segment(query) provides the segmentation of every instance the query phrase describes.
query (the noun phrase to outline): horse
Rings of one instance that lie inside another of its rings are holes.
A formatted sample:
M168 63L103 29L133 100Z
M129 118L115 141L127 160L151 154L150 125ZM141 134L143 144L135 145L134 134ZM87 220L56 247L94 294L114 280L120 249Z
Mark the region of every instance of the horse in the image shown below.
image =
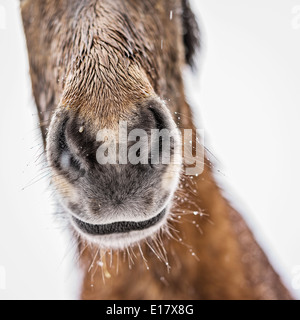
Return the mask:
M203 145L192 111L186 100L182 69L195 67L195 58L201 44L201 34L194 14L188 0L21 0L20 5L27 44L33 93L39 114L46 155L58 204L62 209L77 245L79 265L82 272L80 299L86 300L115 299L175 300L179 299L216 300L293 299L284 285L242 217L226 198L216 180L214 168ZM163 132L172 132L169 137L164 137ZM129 135L120 133L130 131Z

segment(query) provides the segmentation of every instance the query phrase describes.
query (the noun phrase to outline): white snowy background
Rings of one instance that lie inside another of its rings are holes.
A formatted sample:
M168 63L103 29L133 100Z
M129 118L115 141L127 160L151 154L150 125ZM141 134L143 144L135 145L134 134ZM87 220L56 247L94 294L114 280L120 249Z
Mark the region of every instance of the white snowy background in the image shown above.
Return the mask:
M199 17L203 35L203 48L200 64L200 74L195 80L187 79L190 101L197 105L196 113L205 129L206 145L214 155L212 159L221 171L217 176L226 188L228 196L241 211L287 285L294 293L296 297L300 297L300 194L299 190L300 172L300 124L300 1L264 0L193 0L193 6ZM0 0L0 186L0 299L70 299L75 297L76 271L72 268L73 248L64 229L53 217L53 204L47 178L43 178L37 158L42 151L42 145L39 136L37 113L32 99L25 43L17 0Z

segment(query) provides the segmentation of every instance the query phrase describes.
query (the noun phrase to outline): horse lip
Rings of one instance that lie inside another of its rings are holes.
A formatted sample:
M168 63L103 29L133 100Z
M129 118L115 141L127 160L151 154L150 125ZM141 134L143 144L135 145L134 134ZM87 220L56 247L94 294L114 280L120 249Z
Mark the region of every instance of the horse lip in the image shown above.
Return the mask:
M82 221L74 217L71 217L77 226L83 233L88 234L94 236L101 236L115 234L123 234L128 233L134 231L141 231L149 228L159 223L163 219L167 211L166 208L156 216L148 220L143 221L139 222L117 222L109 224L97 225L90 224Z

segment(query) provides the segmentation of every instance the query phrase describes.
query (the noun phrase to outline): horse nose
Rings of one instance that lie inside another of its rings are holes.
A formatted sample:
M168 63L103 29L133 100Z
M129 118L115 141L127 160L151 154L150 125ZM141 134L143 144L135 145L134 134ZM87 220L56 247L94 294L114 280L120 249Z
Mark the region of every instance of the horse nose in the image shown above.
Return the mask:
M160 164L170 164L170 157L173 155L176 141L176 127L169 111L160 100L152 100L141 106L139 112L129 121L120 121L117 130L101 130L98 132L97 139L101 144L97 151L97 160L99 164L126 164L139 165L137 164L149 165L152 169L157 167Z
M173 184L178 184L181 162L175 163L175 154L180 151L176 144L176 140L180 135L174 137L161 135L163 129L167 134L173 130L177 132L176 126L169 111L162 101L158 99L149 101L135 109L132 117L126 116L127 121L121 120L107 128L96 120L84 118L78 113L66 110L51 123L51 129L48 135L47 153L49 165L55 170L54 185L59 189L64 197L63 202L66 207L78 217L86 221L92 221L98 224L107 224L126 221L147 221L165 208L168 200L173 191ZM124 130L124 123L127 129L121 136L120 131ZM109 141L110 134L106 136L107 132L115 137ZM65 190L70 190L67 195L64 195ZM125 147L121 144L125 142Z
M139 108L131 117L127 117L127 121L123 120L109 127L96 126L96 121L83 121L79 114L65 114L64 120L60 122L56 129L56 138L50 145L48 152L50 159L54 160L55 166L71 178L82 176L88 170L101 170L101 165L147 165L152 169L158 168L163 165L167 165L174 152L174 140L172 135L172 131L176 127L169 111L162 101L158 99L154 99L144 102Z

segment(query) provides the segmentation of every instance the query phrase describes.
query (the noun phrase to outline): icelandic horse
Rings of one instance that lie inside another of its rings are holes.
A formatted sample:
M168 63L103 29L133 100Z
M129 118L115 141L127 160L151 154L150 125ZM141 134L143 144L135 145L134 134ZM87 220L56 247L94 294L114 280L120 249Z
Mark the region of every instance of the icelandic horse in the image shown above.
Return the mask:
M55 192L77 242L79 264L83 274L80 299L150 299L240 300L245 299L292 299L241 216L224 196L215 179L213 166L204 152L202 171L195 175L187 175L186 170L191 166L189 161L164 163L160 160L154 164L143 161L151 156L146 147L152 143L144 139L130 140L125 153L129 150L141 161L133 164L120 161L111 164L109 151L99 152L107 140L116 142L117 149L124 147L117 133L121 121L131 131L142 129L147 133L157 130L171 130L178 133L170 141L170 156L173 160L181 150L179 141L184 130L196 129L191 109L186 100L183 79L183 68L193 65L200 42L200 32L188 0L20 0L20 6L27 43L33 92L40 118L41 128ZM101 129L107 130L109 136L102 140L98 134ZM191 142L195 148L201 143L195 133ZM155 140L162 147L162 139Z

